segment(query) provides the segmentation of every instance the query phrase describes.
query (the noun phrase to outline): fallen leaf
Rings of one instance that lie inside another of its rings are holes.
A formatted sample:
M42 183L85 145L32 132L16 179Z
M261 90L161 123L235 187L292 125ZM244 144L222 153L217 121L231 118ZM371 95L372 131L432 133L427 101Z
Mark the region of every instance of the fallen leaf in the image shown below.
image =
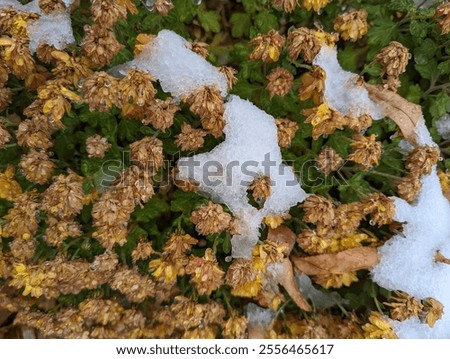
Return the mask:
M337 253L327 254L305 257L295 256L291 256L292 263L294 264L296 272L305 274L309 276L322 275L326 275L332 273L337 274L341 274L362 269L368 269L377 264L379 260L377 248L371 247L360 247L358 248L353 248Z
M422 116L422 111L421 107L408 101L396 93L388 90L382 89L374 85L368 84L363 84L369 93L369 97L382 108L385 115L393 120L399 127L403 135L407 141L414 145L418 145L416 130L417 124Z
M450 265L450 259L447 258L442 255L439 250L436 253L435 258L436 262L438 262Z
M283 252L287 257L291 253L296 241L296 236L294 232L286 226L282 225L274 229L269 227L267 239L272 242L286 246L288 248Z

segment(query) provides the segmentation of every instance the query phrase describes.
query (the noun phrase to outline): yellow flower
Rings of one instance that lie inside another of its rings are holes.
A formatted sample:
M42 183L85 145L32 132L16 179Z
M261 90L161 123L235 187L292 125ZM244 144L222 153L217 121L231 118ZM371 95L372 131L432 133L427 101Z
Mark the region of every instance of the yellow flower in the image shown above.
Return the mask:
M284 221L282 217L280 216L270 216L264 218L264 223L270 227L270 228L274 229L280 226Z
M233 296L242 297L252 298L257 296L260 292L262 288L261 279L260 275L257 275L255 279L255 280L247 282L247 283L240 285L237 286L230 291Z
M184 267L185 263L178 258L176 263L167 258L166 259L160 258L150 261L149 266L150 270L155 278L166 283L172 283L176 281L178 275L184 275Z
M15 197L22 192L21 188L18 182L13 179L16 170L12 167L8 166L4 173L0 173L0 197L9 201L14 201Z
M313 10L318 13L319 13L321 9L328 5L329 0L303 0L303 7L304 7L308 10L314 9Z
M339 288L343 286L350 286L354 282L358 281L358 279L355 272L347 272L341 274L331 273L324 275L316 276L315 281L320 285L326 289L331 288Z
M36 270L32 270L24 264L16 264L13 269L13 278L10 283L11 286L15 286L17 288L23 288L23 296L31 295L33 297L40 297L43 293L43 281L47 278L47 274L41 269Z
M362 328L364 332L365 338L370 339L397 339L397 335L394 332L392 327L389 323L386 318L385 318L378 312L372 312L369 318L369 323L365 324Z
M344 40L349 40L355 42L366 34L368 30L367 17L367 11L363 10L355 10L344 13L337 17L334 23L334 29L339 32Z
M324 103L320 105L315 109L315 113L311 113L311 115L307 118L306 122L310 122L313 127L331 118L332 114L331 110L330 109L326 103Z
M444 193L450 190L450 173L441 171L439 171L438 174L442 190Z

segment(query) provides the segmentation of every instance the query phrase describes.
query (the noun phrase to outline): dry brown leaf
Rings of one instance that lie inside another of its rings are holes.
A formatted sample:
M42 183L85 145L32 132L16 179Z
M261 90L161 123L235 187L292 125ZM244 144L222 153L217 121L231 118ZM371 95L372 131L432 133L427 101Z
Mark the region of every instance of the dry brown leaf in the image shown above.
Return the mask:
M369 84L365 84L365 86L368 91L370 98L382 108L385 115L393 120L399 127L403 135L407 141L414 145L418 145L417 136L415 130L417 124L422 115L422 111L421 107L408 101L396 93L388 90L382 89L374 85Z
M436 253L435 258L436 262L438 262L450 265L450 259L447 258L442 255L439 250Z
M247 329L248 331L248 339L265 339L268 335L268 329L259 324L257 325L250 325L250 323Z
M362 269L368 269L377 264L379 260L377 248L371 247L361 247L357 248L352 248L338 253L317 255L308 257L292 256L291 259L295 267L296 272L303 273L309 276L313 275L326 275L332 273L337 274L341 274Z
M286 246L288 248L283 252L287 257L291 253L296 241L296 236L294 232L286 226L282 225L274 229L269 227L267 239L272 242Z

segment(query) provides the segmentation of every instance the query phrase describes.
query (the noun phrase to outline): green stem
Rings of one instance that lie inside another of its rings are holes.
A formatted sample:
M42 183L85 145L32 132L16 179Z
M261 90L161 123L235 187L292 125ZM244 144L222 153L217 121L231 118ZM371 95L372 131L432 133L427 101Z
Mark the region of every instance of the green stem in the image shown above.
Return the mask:
M373 170L368 173L369 174L373 174L396 180L400 180L401 178L401 177L385 173L374 170Z

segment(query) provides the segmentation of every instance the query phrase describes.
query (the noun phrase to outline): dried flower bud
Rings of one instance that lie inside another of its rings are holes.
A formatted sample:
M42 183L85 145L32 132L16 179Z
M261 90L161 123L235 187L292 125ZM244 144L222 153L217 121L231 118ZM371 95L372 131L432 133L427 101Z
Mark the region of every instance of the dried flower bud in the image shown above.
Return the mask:
M227 229L230 225L232 219L231 215L225 212L221 206L210 201L208 205L204 205L199 208L192 213L190 217L190 221L196 225L197 232L203 235L207 235L217 233Z
M343 13L336 18L334 22L334 30L338 31L341 37L345 40L349 40L354 42L366 35L368 30L367 17L367 11L363 9L359 10L355 10Z
M372 118L370 115L364 114L357 118L352 116L346 116L348 121L347 126L351 129L357 132L361 132L371 127L372 123Z
M271 192L271 182L270 177L261 175L259 175L250 185L248 188L252 193L253 198L259 203L264 203L265 200L270 196Z
M191 50L204 58L207 58L209 54L208 52L208 48L209 46L207 43L199 41L193 41L191 44Z
M326 175L328 175L332 172L336 171L344 165L344 161L342 158L334 149L329 147L324 147L316 158L317 167L320 171Z
M388 79L390 85L394 85L398 82L394 81L406 70L406 67L411 56L407 48L400 43L393 40L389 45L382 49L378 55L374 58L382 65L382 69L381 76L387 75Z
M315 195L311 195L303 202L302 206L305 211L303 219L305 222L312 223L317 223L326 226L330 226L333 224L335 216L333 202L329 199L322 196Z
M113 77L102 71L103 72L97 72L85 79L82 84L82 93L84 99L89 106L91 112L95 111L106 112L110 110L113 105L119 107L118 90L119 81Z
M106 138L102 137L99 135L93 135L95 136L91 136L86 139L86 149L89 157L104 158L105 156L105 152L109 150L111 147L111 145Z
M246 339L246 334L248 322L247 318L244 316L238 316L234 313L224 324L222 333L224 338L231 339Z
M282 49L285 43L285 38L276 31L272 29L268 33L264 35L260 34L249 42L249 45L256 46L250 55L250 60L257 60L261 59L264 63L268 63L277 62L279 58Z
M294 61L298 58L301 53L303 53L303 57L307 62L311 63L315 57L319 53L321 46L319 41L315 35L315 31L308 28L300 28L290 31L287 39L289 44L288 51L290 59Z
M397 188L399 196L406 201L411 202L416 198L421 188L421 183L419 177L421 176L414 174L409 174L402 178L397 184Z
M294 10L298 3L298 0L271 0L274 7L278 9L283 8L286 13L290 13Z
M23 37L14 38L14 37L3 36L0 42L0 46L2 54L2 58L4 59L5 63L12 73L18 78L23 80L32 74L36 72L36 65L34 60L29 50L28 45L28 40Z
M325 102L317 107L309 109L305 109L303 112L307 117L304 123L310 123L313 127L312 132L312 136L314 140L318 139L321 135L329 135L334 133L336 129L343 129L346 124L347 126L347 119L339 113L330 109Z
M374 193L364 199L363 204L365 213L370 214L371 218L371 224L374 225L381 226L392 222L395 211L395 206L392 200L391 200L381 193Z
M62 242L69 237L77 237L81 235L81 224L72 219L60 219L50 215L46 218L47 228L45 234L45 239L47 243L51 246L61 246Z
M294 76L285 68L278 67L272 70L266 77L268 81L267 86L266 84L266 89L269 93L270 98L276 95L283 97L291 90L294 80Z
M323 96L324 86L324 82L326 77L326 73L320 67L316 66L312 71L304 73L301 77L301 85L299 86L298 93L300 101L305 101L312 98L314 104L319 105L321 102Z
M37 118L32 120L26 120L21 122L18 127L16 134L17 141L20 146L32 148L37 149L43 149L45 150L53 146L53 142L51 138L51 134L44 127Z
M159 14L163 16L167 16L170 10L174 8L174 6L171 0L155 0L154 5L155 8Z
M329 1L330 0L303 0L303 7L309 10L313 9L315 12L320 13L320 10L325 7L326 7Z
M421 302L413 297L404 292L398 291L394 291L394 296L391 297L391 302L387 303L383 303L390 308L390 315L392 319L396 320L403 321L411 317L418 317L424 308Z
M237 77L235 76L237 72L233 67L226 66L222 66L219 68L219 72L223 73L226 77L227 81L227 90L229 91L232 89L233 85L237 83Z
M18 166L23 170L23 173L26 179L32 182L40 184L44 184L48 182L52 176L54 170L56 166L53 162L49 160L49 155L45 152L37 151L33 149L27 154L22 156Z
M281 118L277 118L276 121L277 129L278 143L280 147L284 148L288 148L291 144L292 140L294 139L295 135L299 128L298 124L294 121L287 119Z
M432 167L436 164L439 159L440 153L439 148L426 145L420 147L413 150L408 156L406 160L405 167L413 174L421 176L422 175L427 175L431 173Z
M205 86L198 89L192 94L183 100L190 105L190 109L194 114L198 115L201 119L205 118L221 116L224 112L223 101L220 91L216 86Z
M195 287L200 295L209 295L224 283L224 273L221 268L220 268L214 253L211 248L207 248L203 257L191 257L186 267L186 273L192 276L191 277L190 281Z
M91 11L93 18L94 22L103 27L109 29L113 28L119 18L126 19L127 14L127 10L125 6L119 2L112 0L91 0Z
M382 149L382 143L375 140L376 136L373 134L367 137L356 133L353 137L353 141L351 144L353 151L348 157L347 159L359 164L366 170L378 164L381 155Z
M206 134L204 130L192 128L189 124L183 123L181 127L181 133L174 138L176 138L175 142L178 147L183 151L195 151L203 147L204 143L204 137Z
M105 67L123 47L116 39L113 32L99 25L87 26L85 28L85 36L82 42L81 47L83 54L91 60L97 67Z
M181 108L173 103L172 98L166 98L165 100L155 99L146 107L146 112L145 116L142 120L143 124L147 125L151 124L155 129L163 130L161 131L165 132L165 130L173 125L174 115Z
M39 6L42 11L46 14L49 14L56 11L62 12L60 11L66 11L66 7L64 2L61 0L39 0Z
M440 34L444 35L450 32L450 3L447 2L442 4L436 9L434 16L434 18L438 18L443 17L440 21L440 25L442 29Z
M379 312L372 312L369 318L369 323L362 326L363 331L366 338L371 339L396 339L397 337L393 330L392 326L389 323L386 318L382 316Z
M139 167L144 168L152 168L154 172L157 172L159 168L163 165L164 160L163 155L162 141L156 138L150 137L144 137L143 139L134 142L130 144L131 157L132 161L136 163Z

